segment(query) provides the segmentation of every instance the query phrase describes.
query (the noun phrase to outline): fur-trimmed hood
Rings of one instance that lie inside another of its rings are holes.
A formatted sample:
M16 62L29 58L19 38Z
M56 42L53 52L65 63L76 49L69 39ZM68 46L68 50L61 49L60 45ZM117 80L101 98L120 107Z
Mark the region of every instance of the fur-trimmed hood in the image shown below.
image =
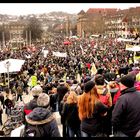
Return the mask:
M27 123L34 125L38 125L47 123L51 122L54 118L54 117L50 111L51 110L44 108L40 107L36 107L38 108L33 109L33 111L29 114L25 116Z

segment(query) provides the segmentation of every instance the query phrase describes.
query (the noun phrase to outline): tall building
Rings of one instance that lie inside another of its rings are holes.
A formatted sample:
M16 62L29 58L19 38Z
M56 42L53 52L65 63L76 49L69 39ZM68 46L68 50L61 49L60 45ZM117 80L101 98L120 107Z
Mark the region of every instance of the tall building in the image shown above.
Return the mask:
M17 21L19 22L10 22L6 24L3 24L3 27L9 31L10 35L10 39L11 43L13 41L22 41L23 39L23 31L26 25L27 24Z
M130 35L138 33L140 30L140 7L134 7L136 8L131 8L122 10L118 9L110 8L91 8L86 11L88 12L84 12L83 10L78 13L77 26L77 33L80 37L83 33L87 35L92 34L104 34L104 33L110 36L119 36L117 35L125 36L125 37Z

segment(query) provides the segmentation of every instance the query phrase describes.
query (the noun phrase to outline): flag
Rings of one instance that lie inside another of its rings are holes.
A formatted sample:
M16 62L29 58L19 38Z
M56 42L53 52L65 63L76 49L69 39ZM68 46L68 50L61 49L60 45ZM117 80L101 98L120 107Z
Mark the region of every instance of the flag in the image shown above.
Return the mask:
M84 38L85 34L85 33L82 29L82 38Z
M82 51L82 55L84 52L82 45L80 43L80 47Z
M70 31L70 36L73 36L73 34L71 30Z
M94 47L95 48L97 48L98 44L96 43Z
M96 74L97 72L97 70L95 64L93 62L91 69L91 76Z

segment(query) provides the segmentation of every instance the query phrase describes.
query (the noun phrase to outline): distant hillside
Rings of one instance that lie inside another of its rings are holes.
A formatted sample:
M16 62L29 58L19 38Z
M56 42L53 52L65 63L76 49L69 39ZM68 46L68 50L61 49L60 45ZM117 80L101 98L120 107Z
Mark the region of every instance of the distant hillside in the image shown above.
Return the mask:
M57 16L61 17L68 16L74 16L74 14L67 13L65 12L59 11L57 12L51 12L47 14L50 16Z

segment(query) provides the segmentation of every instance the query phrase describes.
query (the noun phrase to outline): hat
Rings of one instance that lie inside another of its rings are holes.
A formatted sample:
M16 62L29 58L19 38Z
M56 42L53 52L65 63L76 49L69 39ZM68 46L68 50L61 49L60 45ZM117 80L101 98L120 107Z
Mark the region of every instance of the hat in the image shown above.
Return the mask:
M38 98L37 101L37 105L42 107L46 107L49 103L50 101L50 97L45 93L41 93Z
M104 69L101 68L97 70L97 74L103 74L104 70Z
M59 82L62 83L65 81L61 79Z
M123 76L120 81L123 85L129 88L133 87L135 82L135 77L131 75L125 75L127 76Z
M84 88L84 90L87 94L95 85L96 84L92 81L87 81L89 82L85 83Z
M78 82L75 78L73 81L73 84L77 84Z
M33 87L31 91L33 96L39 96L40 92L41 94L43 90L42 89L40 85L35 85L37 86Z

